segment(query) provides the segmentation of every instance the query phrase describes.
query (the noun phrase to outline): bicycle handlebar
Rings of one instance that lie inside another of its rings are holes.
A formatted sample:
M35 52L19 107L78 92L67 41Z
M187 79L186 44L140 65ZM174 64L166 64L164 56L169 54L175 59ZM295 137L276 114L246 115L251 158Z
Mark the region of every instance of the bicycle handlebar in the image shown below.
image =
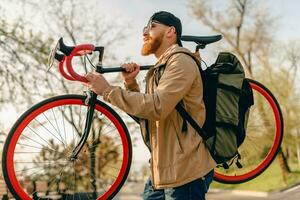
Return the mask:
M71 52L69 56L68 55L65 62L66 62L67 69L69 73L75 80L83 82L87 82L87 79L83 76L82 76L75 72L72 66L72 60L74 56L81 56L87 54L89 54L93 52L95 48L94 45L88 44L81 44L83 45L78 45L74 47L74 48Z
M75 72L72 65L72 60L74 56L82 56L87 54L91 54L94 52L99 52L99 63L97 66L97 72L102 73L120 72L125 71L125 69L121 67L115 67L103 68L102 65L102 61L103 57L104 47L99 46L95 47L94 45L90 44L84 44L73 46L68 46L64 44L63 39L64 38L60 38L57 44L50 54L48 64L50 69L53 63L53 59L55 59L60 62L59 63L58 67L60 72L62 76L68 80L73 81L87 82L87 79L83 76ZM154 65L143 65L145 66L140 66L140 70L147 70Z

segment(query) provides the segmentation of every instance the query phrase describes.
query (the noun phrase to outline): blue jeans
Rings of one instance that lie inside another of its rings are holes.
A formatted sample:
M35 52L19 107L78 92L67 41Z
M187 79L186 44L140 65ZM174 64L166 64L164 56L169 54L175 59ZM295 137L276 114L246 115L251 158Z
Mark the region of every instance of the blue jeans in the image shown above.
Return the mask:
M213 170L210 172L203 178L198 179L181 186L173 188L154 190L153 191L151 179L149 178L146 183L143 195L143 199L146 200L205 200L205 195L207 192L209 188L209 186L213 179Z

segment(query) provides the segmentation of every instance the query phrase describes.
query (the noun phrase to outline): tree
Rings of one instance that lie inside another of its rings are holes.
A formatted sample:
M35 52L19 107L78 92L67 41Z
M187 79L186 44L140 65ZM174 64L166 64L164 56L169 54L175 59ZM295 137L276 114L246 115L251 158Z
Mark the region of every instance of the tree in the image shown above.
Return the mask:
M248 0L226 1L229 3L227 7L223 5L220 10L217 10L212 1L196 0L190 0L190 7L195 17L203 24L209 27L213 31L221 34L226 42L224 48L233 52L240 58L249 76L253 76L253 66L255 66L262 56L266 56L269 52L269 48L273 41L272 38L272 30L275 23L274 18L264 12L265 7L253 1Z
M46 2L33 1L24 1L24 7L29 7L38 14L46 16L46 20L42 23L47 24L45 32L37 32L32 25L28 23L30 19L21 19L22 13L16 23L11 23L3 17L0 21L0 53L1 51L0 61L2 64L0 71L0 78L1 94L0 101L1 105L9 104L11 103L23 109L29 107L35 102L41 99L63 93L82 93L83 87L81 84L67 82L61 77L56 69L46 72L47 66L46 65L50 47L55 43L57 35L63 35L67 44L72 45L78 44L84 41L95 44L99 44L112 47L124 39L128 29L123 25L108 22L92 5L98 2L86 2L67 0L68 1L58 0L50 1ZM94 147L100 144L101 128L105 122L101 121L99 117L95 116L94 122L94 126L91 131L92 143L87 143L85 147L89 150L84 154L88 157L90 169L89 175L92 176L99 170L107 166L103 163L109 163L118 158L113 149L114 145L106 146L102 153L109 153L101 166L96 166L94 155L100 150ZM78 115L77 110L69 110L69 114L62 113L67 121L72 125L79 137L83 126L74 122L72 116ZM105 53L105 60L115 61L116 57L112 51L109 51ZM36 159L45 160L47 156L43 153ZM111 139L107 138L101 142L111 144ZM83 65L83 59L76 62ZM84 68L81 72L87 72L88 68ZM56 143L52 148L59 148Z

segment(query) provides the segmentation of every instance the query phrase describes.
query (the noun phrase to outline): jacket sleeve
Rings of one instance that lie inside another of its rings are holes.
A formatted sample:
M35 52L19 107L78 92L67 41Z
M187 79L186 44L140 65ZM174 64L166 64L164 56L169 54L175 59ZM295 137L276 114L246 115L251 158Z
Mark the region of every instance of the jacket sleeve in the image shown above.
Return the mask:
M167 117L175 107L183 98L187 94L191 87L198 74L199 74L197 65L188 55L182 54L176 54L170 58L162 76L156 89L153 94L146 94L124 90L119 87L110 87L104 92L103 99L114 105L118 107L124 111L132 115L142 118L155 120L159 120Z
M127 90L135 92L140 92L140 89L138 84L135 78L134 81L134 82L128 85L128 83L127 85L125 81L124 84L124 86L126 89Z

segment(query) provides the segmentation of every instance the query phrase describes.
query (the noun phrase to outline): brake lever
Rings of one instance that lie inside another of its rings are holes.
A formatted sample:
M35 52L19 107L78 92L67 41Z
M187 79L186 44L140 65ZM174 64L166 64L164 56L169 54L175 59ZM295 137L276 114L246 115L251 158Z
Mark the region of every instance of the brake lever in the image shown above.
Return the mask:
M50 52L49 57L48 55L47 67L48 65L47 70L48 73L51 68L53 66L56 53L59 48L59 41L58 41L55 46Z

